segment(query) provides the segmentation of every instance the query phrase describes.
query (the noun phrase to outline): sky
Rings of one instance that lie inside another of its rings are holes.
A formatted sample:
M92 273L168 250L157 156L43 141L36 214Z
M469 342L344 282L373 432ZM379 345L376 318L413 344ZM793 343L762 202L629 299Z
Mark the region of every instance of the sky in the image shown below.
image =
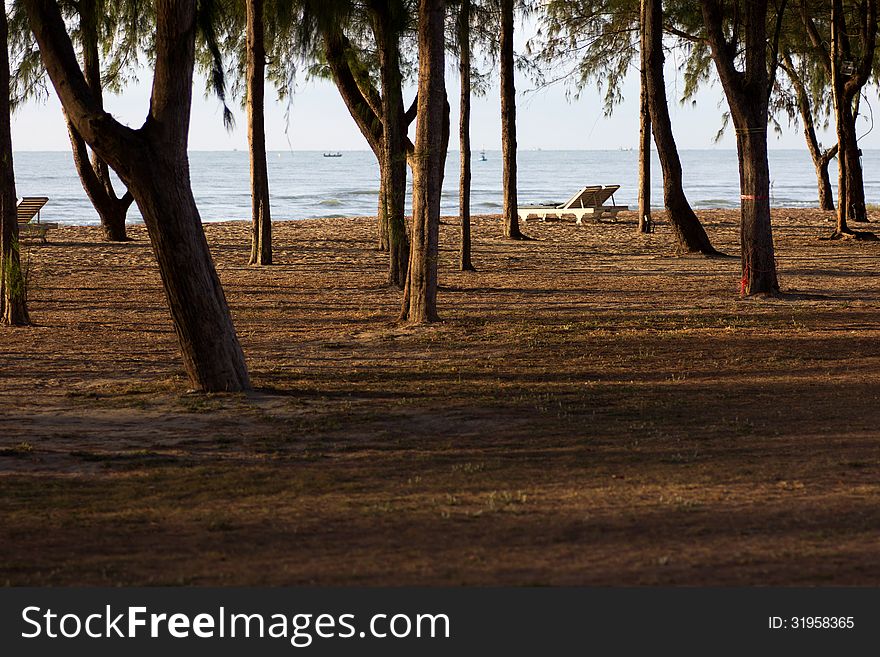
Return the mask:
M624 100L610 117L605 115L600 93L595 88L582 91L579 101L567 97L564 83L536 91L534 84L519 74L517 78L517 120L518 146L522 149L566 150L573 149L612 150L638 148L639 114L638 72L633 68L625 81ZM325 151L364 150L368 147L332 83L324 80L300 80L291 106L278 102L271 90L267 89L267 146L269 150L318 150ZM699 92L695 103L678 103L683 82L671 56L667 62L666 79L675 136L680 149L736 148L731 129L718 143L715 139L726 105L719 82ZM231 133L224 129L219 101L204 96L204 78L195 82L190 138L190 150L247 150L246 114L241 106L233 106L237 126ZM30 102L13 116L13 141L15 150L68 150L69 143L59 104L53 93L47 103ZM485 96L473 98L471 136L473 149L500 150L500 112L499 89L495 83ZM122 96L109 96L104 100L109 112L131 127L141 126L149 106L149 71L140 74L141 84L130 86ZM787 126L781 136L770 133L770 148L805 148L801 132ZM880 148L880 129L871 132L871 121L865 109L858 125L862 148ZM447 82L452 108L453 135L457 134L458 75L454 62L448 63ZM872 89L863 107L880 107L876 90ZM519 31L518 50L522 50L528 35L528 26ZM826 145L836 141L832 132L825 132L819 137ZM405 103L410 103L415 91L411 86L405 93ZM450 147L456 150L458 141L454 135Z

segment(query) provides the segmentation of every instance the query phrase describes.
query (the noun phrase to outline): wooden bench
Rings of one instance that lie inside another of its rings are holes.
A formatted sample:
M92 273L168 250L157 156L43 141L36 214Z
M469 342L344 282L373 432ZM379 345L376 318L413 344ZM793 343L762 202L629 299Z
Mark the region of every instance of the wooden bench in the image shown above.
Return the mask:
M48 197L23 197L18 201L17 208L17 216L19 233L20 237L35 237L40 239L43 244L47 242L46 234L48 230L57 228L59 224L42 222L40 216L41 210L49 200Z

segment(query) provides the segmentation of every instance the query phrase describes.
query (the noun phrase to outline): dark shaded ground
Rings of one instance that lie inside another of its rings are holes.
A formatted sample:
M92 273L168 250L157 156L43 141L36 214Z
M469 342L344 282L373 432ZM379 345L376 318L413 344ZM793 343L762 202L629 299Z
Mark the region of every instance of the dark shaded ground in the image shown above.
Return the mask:
M496 218L475 221L475 275L454 272L456 225L443 226L441 324L422 330L395 326L399 294L384 288L384 257L372 249L372 220L320 220L276 224L277 267L247 268L247 224L233 223L206 227L258 391L248 395L190 395L187 390L150 249L140 229L133 244L103 245L95 229L65 228L52 234L50 245L31 245L33 329L0 328L0 582L31 584L880 584L880 372L878 244L819 241L831 229L819 212L779 210L774 217L780 279L790 296L781 300L738 299L739 261L674 257L668 227L641 238L626 214L617 225L528 224L534 242L503 242ZM736 212L701 212L718 247L737 252Z

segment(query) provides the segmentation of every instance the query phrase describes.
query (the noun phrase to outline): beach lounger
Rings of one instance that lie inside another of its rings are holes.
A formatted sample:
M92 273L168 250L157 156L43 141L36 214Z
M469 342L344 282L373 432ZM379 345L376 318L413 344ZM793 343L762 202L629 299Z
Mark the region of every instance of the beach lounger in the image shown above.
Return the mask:
M548 217L562 218L564 216L574 216L578 224L582 223L584 217L591 216L599 220L604 216L608 216L613 219L619 212L628 210L628 206L619 206L614 203L613 196L621 185L611 185L609 186L589 186L582 189L565 203L556 205L524 206L518 207L518 214L520 219L526 221L531 216L536 216L546 221ZM613 205L607 206L603 205L610 198Z
M38 237L43 243L47 242L46 233L49 229L54 229L58 227L58 223L48 223L42 222L40 217L41 209L45 206L48 201L48 197L23 197L18 201L17 208L17 212L19 235L23 237Z

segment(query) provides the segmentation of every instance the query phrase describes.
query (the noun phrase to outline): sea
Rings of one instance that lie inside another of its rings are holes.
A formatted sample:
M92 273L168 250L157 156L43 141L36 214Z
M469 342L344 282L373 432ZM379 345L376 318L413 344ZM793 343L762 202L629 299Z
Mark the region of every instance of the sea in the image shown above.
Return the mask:
M371 151L343 151L339 157L327 157L320 151L276 151L268 154L273 220L286 220L376 215L380 172ZM519 200L522 205L564 202L582 187L596 184L622 186L613 199L619 205L637 206L638 154L635 150L604 151L588 150L571 151L519 150L517 159ZM99 219L83 190L68 151L34 152L15 152L14 161L18 196L48 196L50 201L43 211L42 220L74 225L96 225ZM247 219L250 215L248 154L244 151L202 151L190 153L191 176L194 193L203 222ZM739 206L738 164L735 150L681 150L685 190L694 208L734 208ZM781 207L809 207L818 204L815 172L806 150L770 150L771 204ZM502 209L502 159L500 151L474 151L472 169L472 214L496 214ZM451 150L447 162L441 210L444 215L458 215L459 152ZM880 201L880 150L866 150L862 155L867 201ZM652 206L662 206L662 174L655 156L652 166ZM131 223L142 221L135 206L128 215ZM836 164L831 164L832 183L836 189Z

